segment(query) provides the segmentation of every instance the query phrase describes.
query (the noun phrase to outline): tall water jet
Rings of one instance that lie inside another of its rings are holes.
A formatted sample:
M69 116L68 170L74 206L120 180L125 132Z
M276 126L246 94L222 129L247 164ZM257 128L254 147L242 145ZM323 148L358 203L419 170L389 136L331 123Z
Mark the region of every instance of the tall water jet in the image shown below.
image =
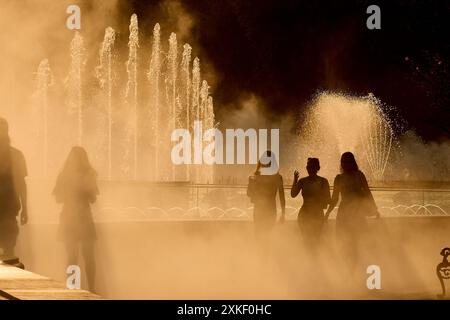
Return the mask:
M66 87L66 100L70 115L76 114L76 120L71 116L50 113L51 121L58 121L69 129L64 131L75 136L70 141L63 136L50 135L47 142L51 150L53 143L60 143L65 147L75 141L87 148L95 165L101 168L100 174L109 179L120 177L158 181L165 180L186 179L195 182L212 181L211 170L199 165L175 166L171 160L171 130L178 128L186 128L192 133L194 120L202 121L203 132L212 127L214 122L212 99L209 95L209 85L200 77L200 63L198 57L191 61L192 47L184 43L182 55L178 46L176 35L172 32L164 49L162 44L159 24L155 24L150 59L147 72L148 83L140 96L140 65L138 59L139 33L137 16L133 14L130 19L128 43L128 53L126 59L126 79L121 79L120 73L115 73L116 50L114 48L118 40L113 28L106 28L103 41L98 52L99 62L95 69L95 79L99 84L100 90L82 90L86 82L90 80L91 71L84 73L85 55L83 39L79 33L75 33L70 46L71 57L69 73L65 81ZM125 88L124 99L118 99L115 88ZM146 108L138 108L141 100L145 103ZM51 154L50 159L57 158L61 155ZM84 108L85 104L93 107Z
M159 180L159 165L160 143L160 93L159 89L161 72L161 58L160 35L160 26L158 23L154 26L153 33L153 37L152 50L149 69L147 75L150 86L150 121L151 133L154 138L153 141L153 151L155 155L153 162L153 180Z
M201 81L200 74L200 66L198 57L195 57L193 62L192 81L192 107L191 111L193 116L192 117L193 121L198 120L200 120L200 85Z
M177 79L177 68L178 70L177 61L178 52L176 34L171 32L169 39L169 49L167 58L168 60L166 80L167 99L167 103L170 109L169 114L169 127L170 129L169 134L177 128L178 121L177 120L178 114L177 109L177 89L176 85ZM172 180L175 180L175 167L172 165L170 165Z
M198 117L202 122L202 129L204 133L208 128L206 123L207 117L206 112L208 101L209 88L208 84L206 80L203 80L202 83L200 90L199 116ZM200 171L200 175L199 180L203 182L208 182L209 170L210 165L206 164L203 164ZM203 140L202 138L202 140L201 139L203 145Z
M104 39L99 51L99 65L96 69L96 75L101 88L105 92L107 109L107 142L108 164L107 174L110 181L112 177L112 126L113 122L112 107L112 88L113 78L112 74L113 54L113 49L115 38L115 32L113 28L107 27L105 31Z
M215 127L215 120L213 104L213 98L209 95L206 103L205 114L205 124L206 130L214 129ZM209 183L213 183L214 171L214 167L210 165L206 168L206 182ZM216 143L215 138L213 135L214 143Z
M209 87L207 81L203 79L202 84L200 91L200 103L199 114L199 118L204 119L205 119L205 112L207 107L209 91Z
M78 31L76 31L70 46L71 57L71 61L69 74L66 80L66 83L68 91L68 105L70 114L76 114L77 132L76 140L78 145L82 145L83 127L83 118L82 95L82 76L85 63L85 51L83 38Z
M190 114L191 110L191 105L190 101L191 95L191 78L190 73L191 55L192 49L189 44L184 44L183 49L181 65L181 76L180 74L181 81L181 107L185 114L184 116L185 118L184 125L187 130L190 130L191 126L191 118ZM190 166L186 166L186 179L189 180L190 178Z
M190 71L191 57L192 47L188 44L184 44L183 48L184 48L182 55L181 68L181 73L182 95L182 103L181 101L182 106L185 111L185 126L189 129L191 125L190 114L190 97L192 84L191 86Z
M338 160L341 153L348 151L354 152L356 156L363 155L364 164L374 180L382 180L389 157L394 135L391 124L381 108L381 103L371 95L367 97L353 97L345 95L332 93L320 93L310 107L306 120L300 133L301 140L300 145L301 154L300 159L313 156L318 157L325 163L335 165L328 168L329 172L336 172L339 167Z
M200 120L200 84L201 80L200 73L200 66L198 57L195 57L193 62L192 79L192 96L191 113L192 117L191 118L193 123ZM198 181L198 169L196 166L193 170L194 181Z
M138 71L137 50L139 46L138 23L137 15L133 14L130 19L129 32L130 32L128 45L129 51L128 59L126 65L128 77L125 96L127 101L132 107L132 115L131 134L133 138L133 177L136 181L138 170L138 103L137 99L138 89L137 73Z
M38 136L42 136L42 150L43 170L44 176L47 176L48 154L48 142L49 138L48 131L49 116L48 103L48 88L52 81L51 76L51 71L48 59L43 59L39 64L36 74L36 90L34 96L34 102L33 106L35 111L34 114L35 114L34 119L38 120L37 128Z

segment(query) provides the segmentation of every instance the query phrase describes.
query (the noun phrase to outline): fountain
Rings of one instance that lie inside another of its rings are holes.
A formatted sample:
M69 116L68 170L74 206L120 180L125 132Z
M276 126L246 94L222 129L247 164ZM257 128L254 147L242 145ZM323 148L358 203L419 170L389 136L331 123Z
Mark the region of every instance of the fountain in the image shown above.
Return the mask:
M48 142L49 138L48 129L49 118L48 97L48 89L52 81L50 65L48 60L44 59L39 64L36 74L36 90L33 96L33 114L35 133L36 137L41 137L42 145L42 167L44 175L47 173L48 155Z
M147 76L149 81L150 101L150 110L151 115L150 122L150 134L155 137L152 145L152 149L155 154L160 154L160 140L159 129L160 117L159 119L160 111L160 88L161 66L160 32L160 25L156 24L153 31L153 40L152 51L149 69ZM150 177L154 180L159 180L159 157L154 157L152 169L153 173Z
M121 64L116 62L121 56L115 30L111 27L107 27L98 52L98 62L93 73L88 70L86 62L87 53L91 48L85 46L85 42L79 31L75 33L70 45L70 68L65 83L65 93L55 92L54 100L63 96L68 108L68 115L59 116L59 110L54 110L55 116L50 120L47 116L47 89L48 75L47 71L48 61L42 62L37 73L38 83L35 94L34 108L38 108L45 122L38 125L46 131L42 138L45 157L55 158L55 155L47 155L49 141L59 152L74 144L82 145L87 149L93 163L99 170L100 178L110 180L124 179L129 180L168 181L193 181L199 183L211 183L213 179L213 169L209 165L207 169L200 165L191 167L186 165L176 166L171 162L170 153L172 145L170 138L172 130L176 128L186 128L193 132L193 124L196 119L202 121L204 130L214 127L214 118L213 101L210 95L208 83L200 77L200 59L196 57L192 60L192 47L187 43L180 46L175 33L170 34L167 48L162 44L160 24L154 25L151 50L148 54L139 48L140 36L137 16L133 14L130 18L127 57L124 73L120 68ZM47 132L48 120L55 127L62 126L64 133L72 136L66 137L58 132ZM87 86L92 82L90 77L94 73L98 88ZM64 156L59 154L56 157L59 162ZM144 68L146 58L148 69ZM126 75L126 80L122 79L122 74Z
M75 34L70 46L71 61L69 74L66 80L67 92L67 104L69 109L69 113L76 116L76 124L77 130L76 141L78 145L82 145L83 127L83 117L82 94L83 84L82 80L85 63L85 51L83 38L78 31Z
M126 66L128 77L125 96L126 101L131 107L132 119L128 129L129 135L132 135L132 143L133 175L134 180L137 180L138 152L138 120L139 116L138 105L138 83L137 79L138 73L137 51L139 46L139 37L138 22L136 14L133 14L130 21L129 30L130 32L128 45L129 51L128 61L126 62ZM126 154L130 154L129 150Z
M309 108L304 126L300 131L301 138L299 159L305 159L312 156L320 158L327 165L321 173L332 179L338 171L340 154L347 151L354 152L363 168L370 173L370 178L379 182L383 179L393 143L394 136L391 123L383 111L380 101L370 94L366 97L353 97L340 94L323 92L316 97Z
M113 119L112 114L112 75L113 49L115 38L115 31L109 26L105 31L104 39L99 51L99 65L96 69L96 76L99 81L100 87L105 93L107 104L107 121L108 125L107 134L108 140L107 144L108 160L107 178L111 181L112 173L112 123Z
M186 43L183 47L180 78L181 84L181 91L182 93L181 98L179 101L182 109L184 108L185 123L187 128L192 128L191 121L192 123L191 116L191 105L190 101L191 95L191 88L192 88L190 71L191 57L192 47ZM185 172L187 180L191 179L190 178L190 172L189 167L185 168Z

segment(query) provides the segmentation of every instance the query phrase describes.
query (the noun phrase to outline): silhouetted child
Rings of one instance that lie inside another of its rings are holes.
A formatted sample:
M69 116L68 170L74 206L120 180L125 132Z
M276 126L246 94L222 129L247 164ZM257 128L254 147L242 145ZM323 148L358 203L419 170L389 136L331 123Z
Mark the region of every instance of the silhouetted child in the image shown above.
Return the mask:
M306 248L314 252L318 245L324 221L324 209L326 209L331 200L328 180L317 175L320 168L319 158L308 158L306 169L308 173L308 176L300 179L298 171L294 171L294 179L291 191L291 195L294 199L301 190L303 198L303 204L298 215L298 222L302 237Z
M94 224L90 205L95 202L99 192L96 181L97 174L90 164L88 158L86 151L80 147L73 147L69 154L62 171L59 175L53 193L57 202L63 204L58 233L58 239L65 243L68 261L68 265L77 265L80 246L84 260L89 289L95 291L95 267L94 242L96 239L96 232Z
M19 230L16 218L19 212L21 212L20 218L22 226L28 222L27 208L27 191L25 179L27 175L27 170L24 156L21 151L14 148L10 145L10 140L8 132L8 122L4 119L0 117L0 246L3 250L4 259L8 259L13 258L18 234Z

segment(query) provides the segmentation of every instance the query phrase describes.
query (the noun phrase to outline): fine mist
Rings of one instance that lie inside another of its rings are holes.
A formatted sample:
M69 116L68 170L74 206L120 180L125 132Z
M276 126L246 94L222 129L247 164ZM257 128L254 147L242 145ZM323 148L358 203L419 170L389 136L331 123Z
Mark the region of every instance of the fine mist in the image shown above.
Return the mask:
M449 244L450 224L449 215L450 141L429 144L417 137L413 130L406 132L397 126L402 120L391 117L387 106L372 95L358 97L332 92L319 92L306 107L281 117L269 111L266 100L250 92L243 92L235 103L224 106L214 99L214 89L222 79L208 59L195 34L196 21L180 1L159 1L148 15L135 17L127 1L78 1L82 11L82 27L78 34L66 28L67 8L73 1L23 1L4 0L0 4L0 41L4 44L0 52L0 116L8 120L12 145L23 151L28 167L29 223L21 227L16 251L28 270L65 283L68 263L66 248L57 238L61 209L52 193L70 149L81 141L98 176L99 195L91 208L98 240L94 244L96 293L108 299L316 299L427 298L440 291L434 268L441 261L440 250ZM277 224L262 242L254 238L253 207L246 193L247 178L256 169L256 164L203 166L178 169L170 161L170 132L178 125L192 125L193 116L203 119L209 128L280 129L280 173L284 179L286 198L286 222ZM317 255L304 246L296 219L302 200L289 196L294 169L304 176L307 157L319 157L322 169L318 172L332 184L340 170L339 159L344 151L354 152L361 169L367 176L382 218L369 220L369 230L359 248L359 258L355 270L348 269L347 258L336 243L334 210L325 226ZM370 264L380 266L383 276L382 291L369 291L366 284ZM79 139L76 112L68 115L70 107L83 111L83 140ZM105 30L108 26L114 29L114 47L105 46ZM82 253L77 258L82 271L82 287L88 290ZM161 108L169 113L158 118L150 117ZM47 120L43 121L42 104L50 110ZM155 44L159 34L162 47ZM108 119L108 110L114 110Z

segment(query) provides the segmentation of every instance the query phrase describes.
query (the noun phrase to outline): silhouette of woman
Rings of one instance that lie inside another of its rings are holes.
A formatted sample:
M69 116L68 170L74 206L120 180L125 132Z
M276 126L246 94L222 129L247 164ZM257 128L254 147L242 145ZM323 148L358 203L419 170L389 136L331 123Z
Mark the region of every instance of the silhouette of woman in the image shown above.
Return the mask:
M265 164L262 163L263 157L258 161L256 170L253 175L249 177L249 182L247 190L247 194L254 205L254 215L253 217L255 229L255 235L258 241L265 242L270 232L276 221L277 214L276 199L277 191L279 196L282 214L282 219L284 219L285 211L285 200L282 176L274 169L275 173L269 172L262 172L262 169L271 167L273 168L277 168L276 160L271 151L267 151L265 155L266 157L271 159L269 163Z
M86 151L81 147L73 147L69 154L62 171L59 175L53 193L56 199L57 203L62 203L63 207L60 216L60 223L58 233L58 239L64 242L68 260L68 265L77 265L79 249L81 244L81 250L84 260L89 289L95 291L95 267L94 242L96 239L96 232L91 211L90 204L94 203L99 193L96 181L97 174L90 164L88 158Z
M298 171L294 171L294 179L291 191L291 195L294 199L301 190L304 201L298 215L298 224L306 247L314 252L317 247L321 233L324 220L324 211L331 200L328 180L317 175L317 173L320 169L319 159L315 158L308 158L306 169L309 176L299 179L299 175Z
M326 213L326 219L330 214L337 204L340 196L341 200L338 210L336 221L336 233L349 267L354 268L358 258L358 246L360 245L363 235L368 231L366 217L375 215L379 218L379 214L365 176L359 169L354 156L351 152L344 152L341 157L341 174L337 175L334 181L334 187L331 202Z

